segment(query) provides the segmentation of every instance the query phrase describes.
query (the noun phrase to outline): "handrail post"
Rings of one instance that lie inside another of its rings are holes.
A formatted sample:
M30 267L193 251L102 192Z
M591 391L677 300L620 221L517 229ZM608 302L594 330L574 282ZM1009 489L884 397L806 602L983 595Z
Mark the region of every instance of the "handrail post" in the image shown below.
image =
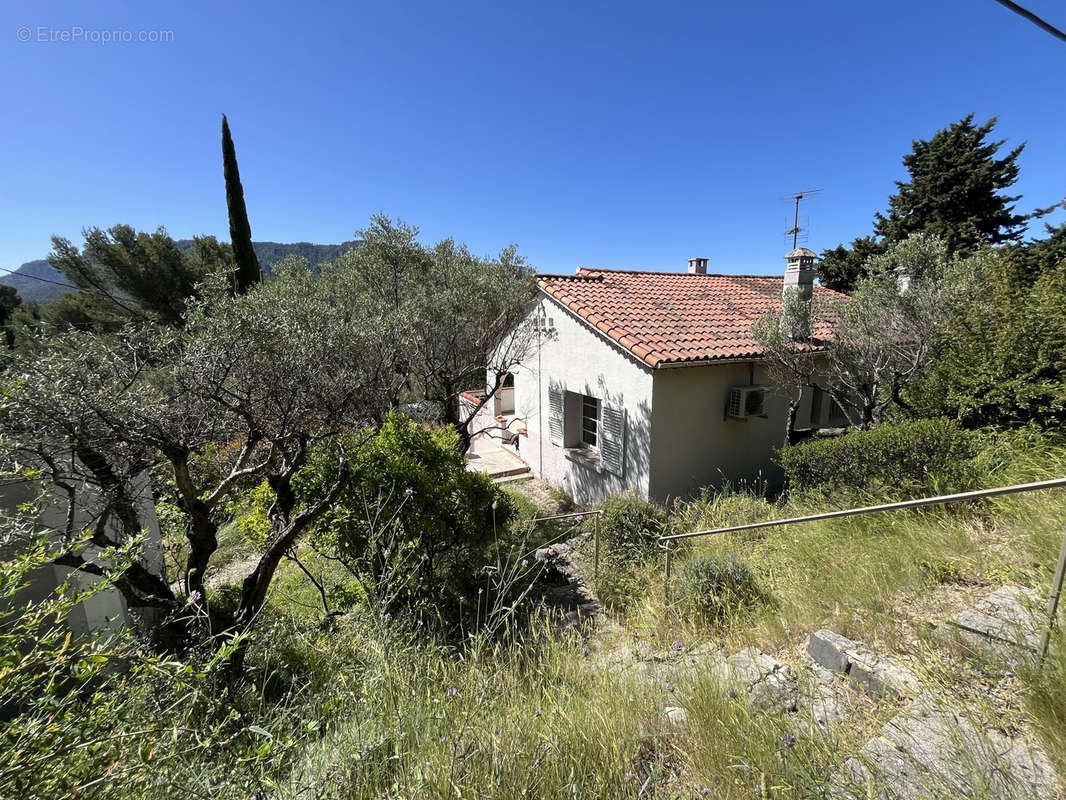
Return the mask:
M600 515L596 514L594 517L594 580L598 579L600 556Z
M1042 636L1038 661L1038 668L1042 668L1050 643L1050 638L1056 619L1058 606L1066 572L1066 533L1064 533L1053 583L1052 589L1047 608L1047 618L1046 627Z
M667 541L665 547L664 580L664 598L669 601L671 569L672 541Z

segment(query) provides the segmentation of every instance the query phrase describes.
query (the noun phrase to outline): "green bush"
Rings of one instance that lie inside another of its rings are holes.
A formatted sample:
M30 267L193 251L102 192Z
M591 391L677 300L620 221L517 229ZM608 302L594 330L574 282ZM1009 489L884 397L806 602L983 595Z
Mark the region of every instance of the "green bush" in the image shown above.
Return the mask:
M721 622L734 613L753 606L761 600L762 596L754 576L749 567L731 554L723 558L710 555L701 555L694 558L685 565L678 578L678 595L683 607L694 615L713 622Z
M609 497L601 506L601 545L623 563L631 563L643 560L658 552L658 538L664 534L670 521L669 513L662 507L630 494Z
M857 489L897 496L921 493L935 488L961 490L972 487L976 479L973 461L980 448L980 436L964 429L956 422L946 419L927 419L893 424L885 424L868 431L855 431L838 438L813 440L782 449L778 454L789 485L795 491L821 490L825 491Z
M460 606L474 614L492 586L488 576L508 546L505 535L517 510L514 498L495 485L486 474L467 470L464 456L457 449L457 434L450 427L433 430L393 412L370 440L349 443L353 477L335 504L316 524L311 538L317 547L344 561L362 587L364 596L384 612L423 610L452 622L462 616ZM334 479L336 461L328 451L319 452L296 482L300 498L319 498Z

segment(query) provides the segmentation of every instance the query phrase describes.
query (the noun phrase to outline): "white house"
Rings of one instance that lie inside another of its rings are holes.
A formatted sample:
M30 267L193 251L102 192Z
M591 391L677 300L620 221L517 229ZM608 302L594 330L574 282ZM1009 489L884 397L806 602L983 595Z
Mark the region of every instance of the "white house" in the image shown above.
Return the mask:
M780 313L782 292L835 294L813 283L815 253L802 247L789 253L785 277L707 274L707 259L690 259L687 274L581 268L573 275L538 275L539 295L528 312L542 339L532 359L514 370L513 387L492 400L484 416L495 417L494 445L501 440L527 463L531 471L585 504L627 490L658 500L687 495L705 485L781 479L772 457L784 438L787 400L772 392L758 346L750 336L751 323L766 313ZM797 428L839 424L832 403L807 394L797 416ZM474 447L475 454L487 448L487 434ZM815 338L829 332L815 330Z

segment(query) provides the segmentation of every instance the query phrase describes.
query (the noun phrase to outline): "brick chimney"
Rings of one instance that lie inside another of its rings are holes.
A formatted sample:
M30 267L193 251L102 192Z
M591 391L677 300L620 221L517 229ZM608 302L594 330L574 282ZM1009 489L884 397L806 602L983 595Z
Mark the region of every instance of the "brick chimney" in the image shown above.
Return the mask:
M814 263L816 255L813 251L800 247L791 251L785 256L787 263L783 284L782 309L784 314L790 317L784 321L793 339L804 339L810 336L810 310L815 272Z
M707 274L708 260L707 258L688 258L688 274L699 274L703 275Z

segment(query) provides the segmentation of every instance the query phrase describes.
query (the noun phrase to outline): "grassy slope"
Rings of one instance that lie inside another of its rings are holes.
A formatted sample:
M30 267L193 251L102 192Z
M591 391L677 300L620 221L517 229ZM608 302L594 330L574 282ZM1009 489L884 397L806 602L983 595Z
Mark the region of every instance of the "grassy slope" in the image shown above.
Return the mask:
M238 763L221 754L215 763L182 770L174 779L193 792L205 790L221 773L239 791L264 786L272 797L574 797L794 797L814 791L896 708L868 707L832 742L800 720L801 735L795 745L782 738L797 725L796 718L753 713L708 681L679 689L676 699L612 665L608 656L642 639L660 645L720 640L732 651L750 643L787 659L797 655L810 631L827 626L903 658L940 692L954 695L976 720L1014 732L1037 729L1061 770L1066 773L1066 657L1058 641L1042 677L1003 671L956 652L928 647L922 623L948 616L1005 581L1047 589L1066 513L1066 496L1054 492L988 501L967 509L909 512L710 539L692 544L679 560L701 552L732 553L749 561L771 603L712 630L685 616L663 596L660 562L653 560L637 570L621 629L598 641L552 636L535 625L519 647L473 646L461 654L358 618L324 628L318 594L291 562L284 565L270 606L275 621L256 634L251 667L264 694L252 696L250 718L273 737L274 750ZM703 498L675 509L676 524L688 530L818 510L869 498L806 498L778 507L746 494ZM1066 474L1066 448L1022 445L990 459L984 483L994 485ZM663 720L662 707L673 703L689 708L690 726L683 732ZM317 574L327 567L312 557L305 564ZM273 684L285 702L263 698Z

